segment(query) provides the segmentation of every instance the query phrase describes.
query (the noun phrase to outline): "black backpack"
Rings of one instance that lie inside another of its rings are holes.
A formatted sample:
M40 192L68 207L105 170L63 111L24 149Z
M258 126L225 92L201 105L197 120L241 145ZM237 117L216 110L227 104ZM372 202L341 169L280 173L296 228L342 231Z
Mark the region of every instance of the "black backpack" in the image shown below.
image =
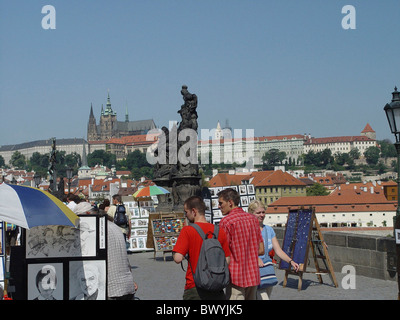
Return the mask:
M195 228L203 240L195 272L192 271L194 280L196 287L205 290L216 292L222 290L229 284L230 278L229 270L224 251L218 239L219 227L215 224L213 233L209 232L205 234L201 227L195 224L190 225ZM212 237L208 238L208 233L212 233Z
M120 204L116 206L116 211L114 215L114 222L117 226L122 227L127 227L128 225L128 218L126 214L126 210L124 205L122 204Z

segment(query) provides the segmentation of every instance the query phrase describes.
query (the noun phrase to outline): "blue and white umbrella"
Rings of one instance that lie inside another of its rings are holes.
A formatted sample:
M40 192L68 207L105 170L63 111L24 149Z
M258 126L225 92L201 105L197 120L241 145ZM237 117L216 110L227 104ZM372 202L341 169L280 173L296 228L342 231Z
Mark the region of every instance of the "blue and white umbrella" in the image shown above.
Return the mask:
M0 220L28 229L36 226L45 225L59 225L76 226L78 222L79 218L76 214L57 198L49 193L36 188L17 185L10 185L3 183L0 186Z

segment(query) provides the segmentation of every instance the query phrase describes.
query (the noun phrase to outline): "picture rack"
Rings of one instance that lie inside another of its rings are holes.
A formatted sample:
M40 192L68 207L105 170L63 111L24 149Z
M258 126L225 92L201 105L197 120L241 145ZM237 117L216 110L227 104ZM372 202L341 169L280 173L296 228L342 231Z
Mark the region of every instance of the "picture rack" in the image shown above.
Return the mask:
M319 283L323 283L322 275L329 275L335 287L338 287L338 285L332 265L329 256L326 244L322 235L319 224L316 217L314 208L306 209L302 208L298 210L290 210L288 216L282 248L289 257L299 264L299 268L298 273L291 269L291 265L281 259L279 269L285 269L285 274L283 283L283 287L286 287L289 275L299 276L298 287L299 292L302 288L302 279L304 273L313 273L317 275ZM309 249L311 249L316 271L312 272L306 271ZM324 268L319 265L322 261Z
M50 300L84 300L88 299L107 300L107 227L106 218L95 215L79 215L80 220L78 227L60 226L39 226L27 230L23 229L21 246L15 258L14 264L19 266L11 277L19 281L15 283L19 293L16 300L40 300L44 298L39 287L39 283L43 285L46 290L52 289ZM96 287L93 292L85 291L80 280L92 276L96 278L96 283L91 287Z
M162 252L164 261L166 261L166 252L172 252L172 250L175 245L181 230L184 226L185 218L181 218L173 215L169 217L164 217L160 219L155 219L151 220L151 224L154 243L154 259L156 259L157 252Z

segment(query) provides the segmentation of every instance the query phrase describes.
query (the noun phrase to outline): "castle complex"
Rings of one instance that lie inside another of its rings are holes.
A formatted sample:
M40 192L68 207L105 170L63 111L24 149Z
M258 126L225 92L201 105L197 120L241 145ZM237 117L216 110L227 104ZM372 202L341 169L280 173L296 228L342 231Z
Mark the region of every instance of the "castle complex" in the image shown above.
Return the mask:
M128 111L126 109L125 121L117 121L117 113L111 108L110 96L108 93L106 108L104 111L103 104L101 110L100 121L98 125L93 112L93 106L91 106L87 130L87 138L88 142L95 141L104 141L113 138L120 138L126 136L147 134L149 130L157 128L153 120L147 120L129 121Z

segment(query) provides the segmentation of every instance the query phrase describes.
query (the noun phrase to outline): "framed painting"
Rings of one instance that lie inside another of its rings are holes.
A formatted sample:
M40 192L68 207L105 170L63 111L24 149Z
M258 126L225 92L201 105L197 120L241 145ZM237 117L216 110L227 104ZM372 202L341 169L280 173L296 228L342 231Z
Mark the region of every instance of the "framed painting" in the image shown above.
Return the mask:
M83 260L79 261L69 261L69 300L105 300L107 288L106 283L106 260Z
M67 257L81 257L79 256L91 257L96 256L97 238L98 228L96 216L87 215L85 216L81 216L79 224L76 228L67 226L55 226L51 225L34 227L26 231L26 258L29 259L48 258Z
M238 186L239 190L239 192L238 190L240 196L245 195L247 195L247 190L246 185L240 185Z
M28 264L28 285L27 283L28 290L28 300L63 300L64 298L63 294L64 288L63 277L63 263L42 263L36 264Z

